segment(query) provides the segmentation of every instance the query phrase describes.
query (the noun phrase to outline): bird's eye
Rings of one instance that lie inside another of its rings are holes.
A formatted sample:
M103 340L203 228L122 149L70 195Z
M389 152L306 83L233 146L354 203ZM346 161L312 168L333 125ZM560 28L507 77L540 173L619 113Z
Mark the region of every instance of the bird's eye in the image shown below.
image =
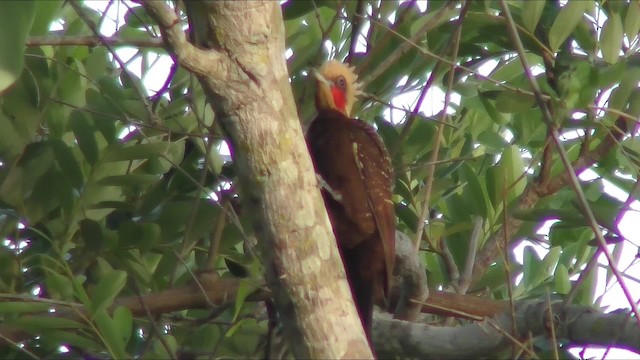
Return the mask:
M346 81L344 77L340 76L336 81L336 85L337 84L339 88L344 89L346 89Z

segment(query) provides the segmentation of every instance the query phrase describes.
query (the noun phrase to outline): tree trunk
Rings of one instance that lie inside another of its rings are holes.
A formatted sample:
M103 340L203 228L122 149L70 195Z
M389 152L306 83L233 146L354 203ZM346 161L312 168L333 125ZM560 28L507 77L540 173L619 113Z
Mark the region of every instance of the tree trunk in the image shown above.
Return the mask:
M372 354L353 303L331 227L319 190L294 103L284 57L284 29L280 5L273 1L208 2L199 6L207 11L188 11L191 25L196 24L196 34L206 33L206 38L199 37L198 43L209 49L198 49L188 42L174 13L162 2L148 1L143 5L160 25L165 42L180 64L197 75L222 126L229 138L242 186L242 197L249 213L254 214L253 224L269 287L273 291L275 302L289 336L296 358L371 358Z

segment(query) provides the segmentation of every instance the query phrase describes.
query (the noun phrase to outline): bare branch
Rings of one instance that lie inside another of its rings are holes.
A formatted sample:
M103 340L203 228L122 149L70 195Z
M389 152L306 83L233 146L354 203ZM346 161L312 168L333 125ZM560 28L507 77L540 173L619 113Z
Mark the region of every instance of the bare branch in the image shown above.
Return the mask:
M180 65L197 75L204 76L222 77L226 69L224 65L226 58L216 51L199 49L188 42L180 20L172 9L164 1L146 1L142 4L151 17L158 22L163 38L168 49L171 53L175 54Z
M451 68L447 82L447 90L445 94L444 105L441 117L441 121L438 125L433 152L431 154L429 170L425 186L424 199L423 199L414 240L414 246L416 253L419 249L424 230L426 220L429 213L429 208L432 188L435 172L435 163L438 159L440 147L440 143L443 135L444 127L444 123L449 123L447 111L450 101L453 82L455 76L456 62L458 55L459 45L464 18L470 6L470 2L466 2L460 13L459 18L456 22L456 26L454 34L452 35L453 39L451 57Z
M26 46L43 46L47 45L54 46L63 46L67 45L74 46L85 46L94 47L106 44L113 46L127 46L141 48L161 48L164 46L162 38L150 37L147 39L125 39L118 37L104 37L100 38L96 36L31 36L26 41Z
M465 294L469 287L471 282L477 249L482 232L483 218L475 215L473 222L474 222L474 226L469 243L469 248L465 265L463 272L460 277L457 281L457 289L456 289L459 294Z
M627 321L628 316L627 312L615 312L604 314L588 307L578 306L564 307L561 301L550 304L544 300L517 303L515 315L516 333L511 333L511 317L508 311L495 318L479 323L455 327L439 327L388 319L376 319L373 336L378 354L382 357L403 357L427 359L452 359L490 357L503 350L508 350L514 340L522 341L530 337L550 337L552 326L557 341L578 345L588 345L613 346L630 350L636 352L640 352L640 331L634 323ZM548 317L551 312L554 318Z
M393 289L391 293L392 294L391 305L395 309L393 318L412 321L416 319L423 308L423 304L429 296L426 274L424 266L417 253L413 248L411 239L403 233L396 231L396 257L394 270L395 284L399 285L399 289Z
M398 320L390 320L387 315L375 314L373 337L377 352L381 357L456 358L474 358L484 354L489 355L511 346L510 338L527 339L529 332L534 336L548 336L550 332L549 326L553 323L557 340L575 345L587 345L615 346L640 353L640 329L629 318L628 311L617 311L605 314L589 307L577 306L564 307L561 301L550 304L545 300L517 302L515 312L516 334L511 333L511 317L508 302L487 300L472 296L434 291L423 309L436 310L442 307L454 305L464 313L464 308L477 313L483 311L487 317L495 317L475 324L451 327L438 327ZM205 273L198 277L204 293L195 284L140 296L136 295L116 300L110 310L120 306L128 308L134 317L156 316L166 313L188 309L209 309L212 303L220 307L233 304L239 287L243 280L218 278ZM30 299L19 296L9 297L4 296L3 301L50 302L57 312L38 314L42 317L64 318L81 322L86 321L89 310L80 305L70 308L45 299ZM0 345L14 345L36 334L8 325L0 325ZM255 284L257 290L247 297L247 301L267 301L271 295L269 291ZM553 319L548 318L550 313L554 314ZM447 316L456 314L442 313Z

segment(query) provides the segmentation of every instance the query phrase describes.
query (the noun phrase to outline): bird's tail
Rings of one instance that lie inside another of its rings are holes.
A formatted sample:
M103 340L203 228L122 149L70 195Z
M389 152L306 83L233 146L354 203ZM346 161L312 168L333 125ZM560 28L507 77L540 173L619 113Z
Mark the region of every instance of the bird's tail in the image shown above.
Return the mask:
M374 283L370 276L362 276L358 269L353 269L347 271L354 301L360 317L366 336L371 344L372 323L373 321L374 293Z

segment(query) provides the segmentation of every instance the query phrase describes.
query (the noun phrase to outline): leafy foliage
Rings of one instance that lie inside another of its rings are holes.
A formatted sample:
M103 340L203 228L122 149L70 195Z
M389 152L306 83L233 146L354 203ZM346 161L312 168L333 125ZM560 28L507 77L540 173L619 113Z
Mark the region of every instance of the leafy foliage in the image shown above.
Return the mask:
M75 357L85 354L123 358L138 356L153 358L183 354L244 357L257 356L263 351L268 319L262 308L246 301L262 271L245 244L251 242L250 214L241 210L233 162L224 151L223 136L196 80L182 68L173 69L164 89L154 95L144 86L154 60L165 54L151 41L159 33L141 7L129 7L114 36L135 45L133 57L125 62L107 46L64 45L31 42L41 35L76 37L93 35L92 25L105 22L109 16L79 3L74 6L59 1L29 2L27 7L10 1L0 3L0 214L0 294L0 318L4 325L30 333L16 346L2 348L3 357ZM482 272L474 275L470 290L484 290L490 299L510 299L571 294L575 303L597 306L594 271L576 280L598 250L595 235L576 194L566 180L555 189L553 183L567 172L553 143L550 128L560 131L560 142L578 171L591 170L598 178L579 182L599 227L619 258L623 243L631 247L617 225L636 199L640 149L635 128L640 111L640 70L637 63L640 7L635 1L570 1L564 6L548 1L507 1L535 83L541 88L553 122L547 123L507 28L508 22L498 1L429 1L426 10L414 2L371 1L319 1L289 2L282 5L292 87L302 123L313 118L313 97L307 74L327 58L348 59L355 65L367 95L354 111L360 118L373 120L392 155L397 178L395 199L399 230L415 239L419 222L427 220L420 251L433 288L446 288L456 282L452 267L463 270L474 240L479 254L502 233L511 244L508 256L493 256ZM124 306L113 307L114 299L149 294L191 283L197 271L211 271L223 278L248 278L234 305L214 310L180 309L169 316L135 316ZM437 103L432 110L420 99L406 109L389 106L398 97L422 98L435 88L452 95L446 111ZM513 247L523 241L542 238L545 256L526 246L522 265L513 261ZM625 202L603 192L604 182L615 184L629 196ZM74 320L47 315L48 310L79 312L80 307L89 310ZM480 235L471 241L476 216L483 220ZM555 220L546 236L536 233L547 220ZM142 59L140 69L134 69L131 59ZM25 302L27 295L37 295L39 300ZM606 152L597 152L614 138ZM424 220L424 208L432 214Z

